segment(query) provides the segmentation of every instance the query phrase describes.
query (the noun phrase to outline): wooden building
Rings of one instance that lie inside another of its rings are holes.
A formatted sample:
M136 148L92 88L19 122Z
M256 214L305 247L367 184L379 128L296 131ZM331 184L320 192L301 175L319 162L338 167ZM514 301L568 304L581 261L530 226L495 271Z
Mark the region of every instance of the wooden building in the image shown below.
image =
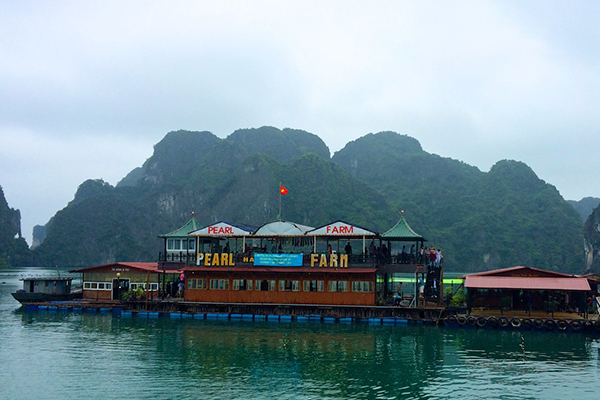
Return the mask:
M141 288L148 292L158 297L159 281L159 276L164 273L158 269L158 263L130 262L119 262L115 263L77 269L69 272L82 273L83 299L112 300L116 300L121 298L123 294L130 290Z
M366 235L376 235L362 228L339 221L316 229L286 221L276 221L259 227L252 235L233 226L227 227L219 223L218 230L210 226L191 234L198 238L199 244L225 238L232 240L241 237L244 243L242 251L232 252L238 245L222 245L217 252L198 253L196 265L183 267L186 282L185 301L197 302L264 303L297 304L375 305L376 269L362 257L354 258L350 253L339 254L327 243L338 240L360 240L362 249ZM326 241L325 245L316 243L319 238Z

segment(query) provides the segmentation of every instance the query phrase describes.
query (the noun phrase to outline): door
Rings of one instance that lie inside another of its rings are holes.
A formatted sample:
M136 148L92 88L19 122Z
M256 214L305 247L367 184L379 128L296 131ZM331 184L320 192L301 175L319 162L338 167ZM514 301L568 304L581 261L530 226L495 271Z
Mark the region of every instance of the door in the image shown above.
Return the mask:
M128 279L113 279L112 284L112 300L120 300L122 297L123 293L129 291L129 286L130 280Z

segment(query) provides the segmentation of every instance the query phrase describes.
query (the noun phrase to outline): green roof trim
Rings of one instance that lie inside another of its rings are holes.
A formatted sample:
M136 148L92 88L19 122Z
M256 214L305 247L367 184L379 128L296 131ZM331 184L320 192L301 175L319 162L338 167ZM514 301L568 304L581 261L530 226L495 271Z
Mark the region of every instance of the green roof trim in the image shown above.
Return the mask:
M400 219L395 226L386 232L381 235L382 240L383 239L412 240L421 240L425 241L427 240L415 232L408 224L405 219L403 214Z
M178 229L173 231L166 234L161 235L157 236L161 238L176 237L187 237L189 233L201 228L200 224L195 218L191 218L187 223Z

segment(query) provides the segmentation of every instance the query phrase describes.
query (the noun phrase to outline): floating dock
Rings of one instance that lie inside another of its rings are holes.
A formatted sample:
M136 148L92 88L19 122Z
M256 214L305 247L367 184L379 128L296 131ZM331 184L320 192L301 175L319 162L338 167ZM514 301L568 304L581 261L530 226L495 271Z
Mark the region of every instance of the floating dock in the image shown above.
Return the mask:
M34 303L23 305L27 311L64 311L94 313L110 313L119 314L123 317L220 320L253 321L343 323L365 323L375 325L431 324L454 328L555 331L560 332L584 332L600 334L600 319L585 319L575 314L544 315L540 313L529 315L512 314L502 315L486 315L468 314L446 315L447 308L440 306L429 306L418 308L410 308L387 306L340 306L273 304L203 303L177 301L129 302L106 302L71 301L65 302Z

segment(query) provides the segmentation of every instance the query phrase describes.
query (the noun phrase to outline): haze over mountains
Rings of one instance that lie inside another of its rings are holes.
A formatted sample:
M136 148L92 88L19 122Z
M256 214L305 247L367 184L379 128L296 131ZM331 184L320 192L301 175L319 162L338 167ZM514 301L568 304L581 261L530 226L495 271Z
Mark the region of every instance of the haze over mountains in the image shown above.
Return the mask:
M161 246L157 236L175 229L187 222L193 210L202 225L222 220L256 226L277 219L279 210L279 182L290 191L282 200L282 219L316 227L339 219L381 232L393 227L403 209L410 225L432 244L443 249L447 270L473 271L522 265L580 274L586 267L584 248L584 215L597 199L587 199L569 204L553 186L543 181L524 163L508 160L498 161L487 173L459 161L424 152L417 139L391 132L370 134L351 142L331 157L327 146L318 136L299 130L264 127L256 129L240 129L223 140L209 132L178 131L169 133L155 146L153 155L141 166L133 170L114 187L101 180L89 180L81 184L73 200L53 217L35 237L41 244L21 260L29 264L83 266L118 261L155 261Z

